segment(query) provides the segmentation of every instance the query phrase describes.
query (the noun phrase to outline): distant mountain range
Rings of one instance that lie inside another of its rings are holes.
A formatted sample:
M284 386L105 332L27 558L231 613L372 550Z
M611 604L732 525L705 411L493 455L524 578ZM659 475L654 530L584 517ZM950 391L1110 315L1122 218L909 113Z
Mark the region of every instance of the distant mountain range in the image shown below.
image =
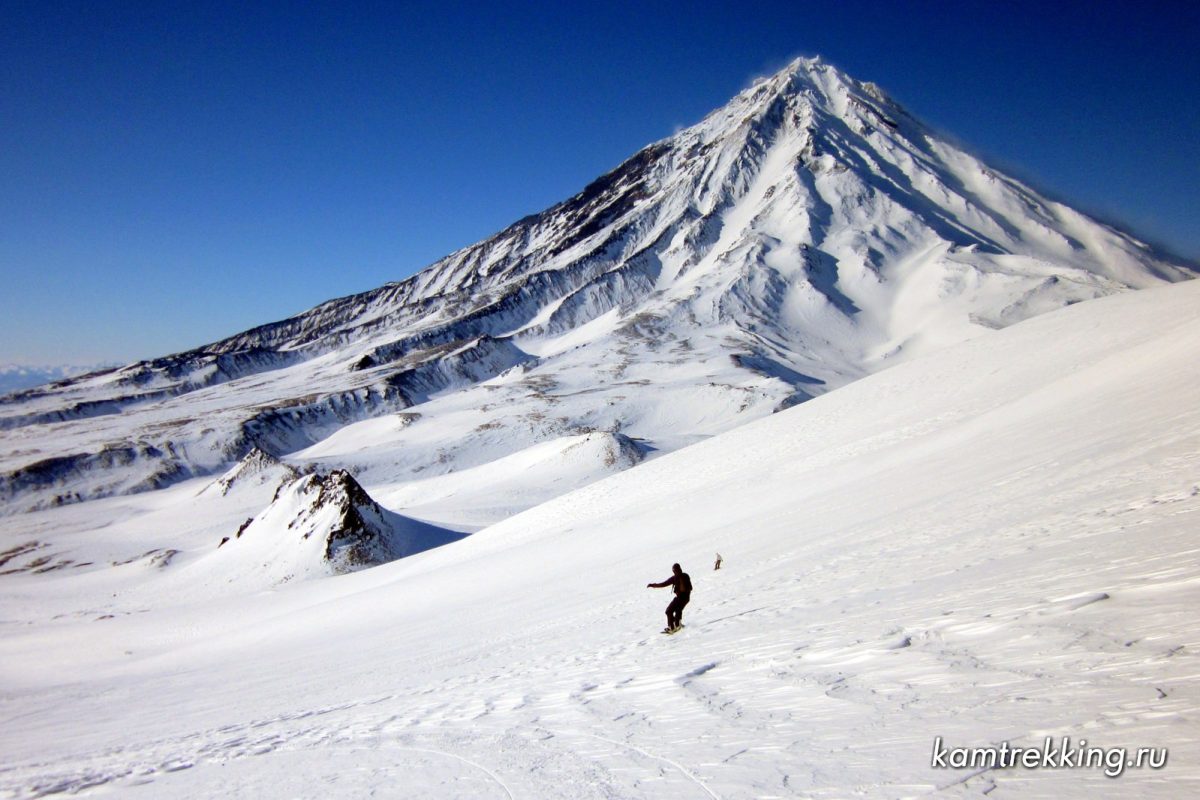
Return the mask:
M589 433L605 433L620 455L593 446L591 466L573 468L573 485L743 424L914 357L1054 309L1109 294L1195 277L1195 271L987 166L914 118L873 84L858 81L818 59L800 59L746 90L696 125L649 146L563 202L445 258L405 281L329 302L291 318L258 327L201 348L11 395L0 402L0 504L13 511L158 488L192 476L217 474L254 449L323 470L348 469L376 496L421 503L404 488L416 481L486 465L556 442L561 452ZM460 524L483 525L521 506L503 503Z
M105 369L110 369L119 365L112 363L101 363L88 365L0 365L0 395L49 383Z

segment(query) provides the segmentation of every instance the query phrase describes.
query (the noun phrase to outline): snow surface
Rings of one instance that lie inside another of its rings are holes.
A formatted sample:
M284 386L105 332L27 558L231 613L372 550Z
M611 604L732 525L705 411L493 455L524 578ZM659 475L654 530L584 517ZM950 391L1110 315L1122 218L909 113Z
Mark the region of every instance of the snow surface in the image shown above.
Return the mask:
M216 597L183 579L255 505L240 492L212 492L210 478L185 481L166 489L0 518L2 541L47 541L46 555L92 565L0 575L0 796L22 798L58 793L160 798L386 796L423 797L1055 797L1186 797L1200 792L1200 527L1200 283L1190 282L1076 304L913 360L541 504L451 544L363 572ZM1039 744L1047 735L1081 737L1101 747L1170 747L1168 766L1107 779L1099 770L935 770L929 765L935 735L952 745ZM690 573L696 589L680 635L659 636L668 595L644 587L665 577L676 560ZM554 454L530 450L522 463L535 466Z

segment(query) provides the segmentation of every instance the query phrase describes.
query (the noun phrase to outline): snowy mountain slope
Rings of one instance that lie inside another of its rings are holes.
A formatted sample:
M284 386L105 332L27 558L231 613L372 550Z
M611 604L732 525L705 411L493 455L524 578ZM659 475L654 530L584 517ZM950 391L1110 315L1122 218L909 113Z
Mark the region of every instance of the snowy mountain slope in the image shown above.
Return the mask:
M280 457L317 444L348 425L385 419L397 430L364 456L376 482L390 484L480 465L556 438L601 430L637 437L662 453L758 418L904 360L1070 303L1193 276L1192 268L1167 261L1136 240L1043 197L944 141L880 92L819 61L802 59L748 89L696 125L649 146L566 201L441 260L408 280L340 300L190 351L0 400L0 504L11 512L155 488L223 470L255 446Z
M111 569L65 577L16 575L0 583L6 635L0 639L1 790L21 799L53 791L163 797L385 795L453 797L990 797L1182 797L1200 782L1195 603L1200 599L1200 282L1081 303L904 364L547 502L458 542L364 572L215 601L162 592L196 561L189 551L164 568L116 577ZM954 746L1041 746L1048 735L1105 747L1168 747L1169 763L1108 778L1098 769L951 770L930 767L935 736ZM684 564L697 588L679 636L658 635L667 596L644 585L665 577L673 560ZM134 503L188 503L187 486L2 519L3 529ZM720 572L709 569L715 549L726 557Z

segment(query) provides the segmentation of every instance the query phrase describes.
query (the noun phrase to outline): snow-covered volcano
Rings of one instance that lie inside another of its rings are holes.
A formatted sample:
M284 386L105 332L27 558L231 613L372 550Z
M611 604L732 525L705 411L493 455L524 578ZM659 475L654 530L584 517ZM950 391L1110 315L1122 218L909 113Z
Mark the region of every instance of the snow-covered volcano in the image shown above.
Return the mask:
M398 492L410 482L485 465L550 442L597 432L623 435L647 453L670 451L815 396L898 362L1076 301L1192 276L1188 267L1164 260L1138 241L1044 197L966 154L914 119L873 84L860 82L818 60L801 59L749 88L696 125L649 146L566 201L441 260L408 280L323 304L293 318L253 329L203 348L21 393L0 402L0 505L14 511L161 488L193 475L219 472L254 448L328 469L348 468L376 493Z

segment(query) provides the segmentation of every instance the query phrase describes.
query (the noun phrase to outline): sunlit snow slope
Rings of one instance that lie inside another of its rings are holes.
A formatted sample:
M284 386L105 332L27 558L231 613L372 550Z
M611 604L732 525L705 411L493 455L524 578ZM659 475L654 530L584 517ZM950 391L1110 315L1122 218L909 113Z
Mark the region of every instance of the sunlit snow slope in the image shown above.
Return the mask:
M188 592L188 574L210 549L186 550L165 566L138 563L114 570L6 576L0 587L4 634L0 639L0 794L22 798L57 792L164 798L386 796L433 797L980 797L1187 797L1200 791L1200 367L1200 283L1186 283L1077 304L873 375L797 407L627 470L440 548L369 570L216 601ZM1169 747L1168 766L1107 778L1097 769L965 771L931 769L934 736L961 746L1040 744L1047 735L1081 737L1100 747ZM680 635L659 635L667 595L644 587L667 576L674 560L689 570L696 588ZM111 514L124 503L188 504L201 482L166 492L87 505ZM20 516L33 529L48 513L67 521L67 508ZM710 570L715 550L726 558L720 572Z

